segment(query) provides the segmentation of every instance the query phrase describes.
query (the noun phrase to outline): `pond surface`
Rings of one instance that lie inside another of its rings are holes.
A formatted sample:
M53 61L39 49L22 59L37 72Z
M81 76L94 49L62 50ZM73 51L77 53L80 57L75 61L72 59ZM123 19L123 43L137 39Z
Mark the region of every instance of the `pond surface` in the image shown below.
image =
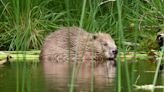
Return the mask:
M14 62L8 65L0 65L0 92L68 92L73 88L74 92L93 92L105 92L116 92L117 90L116 76L117 76L115 67L109 64L105 63L101 65L94 68L92 68L92 65L84 64L80 64L76 65L76 68L74 68L72 63L49 63L42 65L39 63L18 63ZM131 79L133 75L133 82L134 82L138 85L143 85L152 84L156 67L156 64L151 62L143 61L139 61L138 59L138 62L128 62L130 76L131 74L130 79ZM127 89L126 73L125 72L124 62L122 62L122 68L121 66L122 76L121 75L122 83L122 92L128 92ZM162 85L163 77L163 73L159 73L158 79L157 81L157 85ZM136 89L134 87L133 92L150 92L150 90ZM160 89L155 89L155 92L161 92L164 90ZM75 77L73 79L72 77L73 69L74 69L74 73ZM72 86L71 83L75 83ZM131 67L134 66L133 68Z

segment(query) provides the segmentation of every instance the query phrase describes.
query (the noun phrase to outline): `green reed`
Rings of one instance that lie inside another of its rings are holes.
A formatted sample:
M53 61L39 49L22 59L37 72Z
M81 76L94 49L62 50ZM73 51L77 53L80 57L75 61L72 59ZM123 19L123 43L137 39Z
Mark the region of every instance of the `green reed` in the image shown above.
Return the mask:
M20 34L19 33L18 30L19 32L19 24L20 20L19 22L20 15L19 17L20 14L19 9L19 2L20 4L19 0L15 0L17 1L13 1L14 13L13 21L14 20L15 20L15 24L14 22L16 29L16 35ZM17 80L16 78L16 88L17 86L16 91L16 92L20 92L19 89L20 89L19 86L20 88L19 83L19 67L17 64L17 68L15 69L17 69L16 76ZM20 43L18 43L19 39L17 36L15 41L17 45L18 44ZM16 46L16 49L19 50L18 46Z
M12 6L14 7L13 10L14 11L13 14L14 16L12 18L15 31L16 34L15 35L13 39L13 43L11 43L15 45L13 45L11 50L14 50L19 51L19 50L23 51L27 51L29 47L28 48L29 44L27 43L29 39L30 25L30 19L29 15L30 9L30 0L26 0L22 2L23 1L17 0L12 2ZM29 75L27 71L25 63L23 66L24 67L22 75L20 72L20 66L18 62L16 68L17 69L16 72L16 92L24 92L26 91L25 88L29 88L30 86L31 85L26 85L27 80L25 80L30 78L26 77ZM22 76L22 79L20 79L20 76ZM24 53L24 57L26 54L27 53ZM23 31L23 33L20 32ZM25 58L24 60L26 60ZM19 58L18 59L19 61Z
M156 86L156 84L158 76L161 63L164 50L164 45L162 48L162 52L161 50L160 55L158 60L156 69L153 82L153 86ZM153 92L154 92L154 88L150 91Z
M77 57L77 53L75 56L76 57L76 61L74 63L72 72L72 76L70 86L71 84L70 91L71 92L75 91L74 90L75 76L75 72L76 74L75 70L78 68L76 66L78 61ZM86 0L84 0L83 3L81 15L80 21L81 22L79 23L81 28L83 25L83 21L85 13L86 4ZM79 40L79 37L80 33L79 31L77 40ZM78 49L78 45L76 48L76 52L77 52L79 48Z
M117 25L118 29L118 33L119 41L118 49L122 48L121 47L121 46L120 42L121 44L123 37L123 32L122 27L123 29L122 20L122 13L121 15L122 11L122 2L119 0L117 0L117 4L118 16L118 27ZM122 81L121 76L121 62L120 64L121 60L120 58L119 58L117 62L117 66L118 64L117 69L117 92L121 92L121 79ZM117 55L120 57L120 53ZM128 78L127 75L126 77ZM129 87L128 90L129 92ZM126 60L125 61L126 63Z

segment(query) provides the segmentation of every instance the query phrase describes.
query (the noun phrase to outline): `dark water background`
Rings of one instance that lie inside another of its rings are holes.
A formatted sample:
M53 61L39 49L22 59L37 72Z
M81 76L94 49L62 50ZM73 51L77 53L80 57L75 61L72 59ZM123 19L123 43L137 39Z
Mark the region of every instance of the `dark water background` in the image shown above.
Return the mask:
M44 64L44 66L39 63L26 63L14 62L8 65L0 65L0 92L68 92L71 86L71 80L72 76L73 64L71 63L52 63ZM92 90L95 92L115 92L117 91L116 82L116 68L109 64L109 66L105 63L93 69L91 65L85 64L79 64L75 70L75 74L76 78L74 79L76 83L72 86L74 87L74 92L89 92ZM130 75L131 79L133 75L133 80L137 85L141 85L152 84L156 67L156 64L151 62L144 61L140 61L136 62L129 61L128 63ZM127 88L126 75L125 71L124 62L122 62L122 68L121 66L122 72L122 92L127 92ZM157 85L162 85L163 77L163 73L159 73L158 79L157 81ZM149 90L135 89L134 87L133 92L150 92ZM162 92L162 89L155 89L155 92ZM134 67L132 70L132 65L134 65ZM137 82L136 83L137 76L138 78Z

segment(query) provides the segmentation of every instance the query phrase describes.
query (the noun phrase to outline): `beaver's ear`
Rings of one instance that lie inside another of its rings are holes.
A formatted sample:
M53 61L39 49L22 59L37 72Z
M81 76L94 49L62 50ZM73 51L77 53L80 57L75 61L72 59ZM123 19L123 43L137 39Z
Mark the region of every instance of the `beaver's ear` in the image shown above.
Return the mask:
M95 35L92 36L93 40L97 39L97 35L93 34Z

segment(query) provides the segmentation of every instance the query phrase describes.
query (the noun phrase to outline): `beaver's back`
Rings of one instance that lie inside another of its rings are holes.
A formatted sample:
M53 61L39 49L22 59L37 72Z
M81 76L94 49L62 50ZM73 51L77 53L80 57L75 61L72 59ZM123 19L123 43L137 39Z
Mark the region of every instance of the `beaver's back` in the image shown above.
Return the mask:
M43 46L41 52L40 57L41 61L48 58L48 59L52 59L57 60L55 59L59 59L63 60L61 59L67 60L66 58L70 57L70 56L74 57L76 56L71 56L75 54L76 45L78 44L78 40L90 34L77 27L64 27L66 28L62 28L52 33L46 38Z

